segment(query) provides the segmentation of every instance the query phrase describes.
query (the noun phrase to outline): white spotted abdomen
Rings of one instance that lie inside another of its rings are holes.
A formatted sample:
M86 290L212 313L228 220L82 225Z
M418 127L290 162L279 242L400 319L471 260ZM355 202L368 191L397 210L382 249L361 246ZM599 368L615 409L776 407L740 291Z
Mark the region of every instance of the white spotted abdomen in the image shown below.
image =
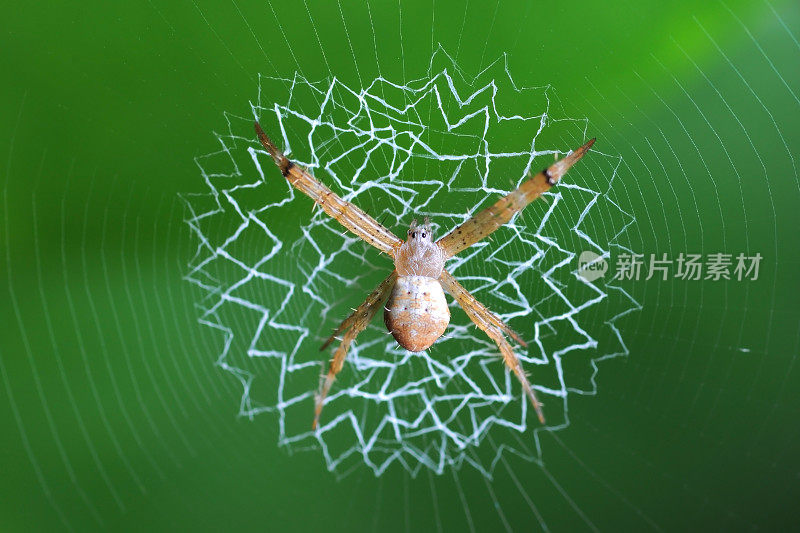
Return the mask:
M443 290L438 280L424 276L402 276L397 279L384 311L384 319L386 326L397 342L404 348L413 352L423 351L432 345L445 331L450 319L450 314Z

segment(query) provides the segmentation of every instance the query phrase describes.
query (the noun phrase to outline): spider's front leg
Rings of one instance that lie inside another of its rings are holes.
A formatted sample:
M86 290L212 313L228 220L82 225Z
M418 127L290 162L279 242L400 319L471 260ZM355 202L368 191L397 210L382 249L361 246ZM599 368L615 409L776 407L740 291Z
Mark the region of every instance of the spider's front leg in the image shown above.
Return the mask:
M321 206L324 212L336 220L348 230L372 246L393 257L395 250L403 243L400 239L361 209L353 204L342 199L312 175L292 162L270 139L256 121L255 130L260 142L273 159L283 175L293 186L313 200L315 206Z
M466 313L472 322L487 334L497 345L503 357L506 366L516 375L537 414L539 420L543 425L545 421L541 405L536 396L518 359L511 346L504 337L504 332L525 346L527 346L514 331L466 290L451 274L443 269L440 279L441 284L454 298Z
M571 167L584 156L594 143L596 139L592 139L585 144L522 183L519 187L452 230L437 241L447 258L452 257L488 236L509 221L513 216L556 184Z
M328 347L340 334L344 333L340 343L331 359L327 375L322 379L316 401L314 420L312 426L312 430L317 427L325 399L338 373L342 370L348 349L357 336L365 329L386 300L397 279L397 274L394 270L387 278L380 283L359 307L338 326L334 332L319 349L323 350Z

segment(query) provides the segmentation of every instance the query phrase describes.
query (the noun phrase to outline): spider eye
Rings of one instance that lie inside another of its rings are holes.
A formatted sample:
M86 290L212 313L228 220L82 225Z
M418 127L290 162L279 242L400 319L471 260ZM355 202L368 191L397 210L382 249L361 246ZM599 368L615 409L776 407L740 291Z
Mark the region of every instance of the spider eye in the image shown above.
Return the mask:
M416 232L412 232L411 234L411 238L415 238L416 236Z
M421 236L423 239L426 238L426 234L424 231L421 235Z

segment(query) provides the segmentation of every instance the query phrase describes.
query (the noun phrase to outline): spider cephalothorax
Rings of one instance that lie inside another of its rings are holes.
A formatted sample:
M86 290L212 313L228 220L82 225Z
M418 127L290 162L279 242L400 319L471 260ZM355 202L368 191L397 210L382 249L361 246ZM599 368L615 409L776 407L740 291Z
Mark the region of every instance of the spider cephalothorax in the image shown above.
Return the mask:
M323 345L324 350L335 338L341 341L334 353L327 373L322 380L316 402L313 429L317 426L325 398L343 364L350 345L384 304L384 320L388 329L400 345L411 351L425 350L441 336L449 323L450 315L444 293L445 289L459 303L471 320L497 344L506 365L516 376L543 424L544 416L540 404L519 361L505 336L511 338L524 347L528 346L523 339L498 317L472 296L444 267L445 260L464 250L489 235L511 219L514 215L557 183L560 179L593 145L593 139L522 183L519 187L452 230L437 241L433 241L430 222L427 218L420 227L415 219L409 228L407 241L403 241L358 207L342 199L306 171L294 164L277 148L256 122L255 127L258 138L288 181L296 188L308 196L328 214L360 238L393 258L395 268L351 315L342 322Z
M430 220L426 217L422 226L417 224L417 219L413 220L407 233L407 239L397 250L394 256L395 268L400 276L425 276L438 279L444 267L445 255L440 246L433 241Z

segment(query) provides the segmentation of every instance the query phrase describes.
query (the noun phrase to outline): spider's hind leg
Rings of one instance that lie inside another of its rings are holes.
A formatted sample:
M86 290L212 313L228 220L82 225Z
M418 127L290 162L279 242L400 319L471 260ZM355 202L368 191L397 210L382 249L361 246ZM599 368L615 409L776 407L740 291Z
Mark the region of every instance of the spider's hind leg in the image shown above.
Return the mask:
M359 307L354 310L337 328L334 332L320 348L322 351L326 348L344 332L343 336L330 361L328 372L321 380L319 392L316 399L315 414L312 429L316 429L324 403L326 397L331 388L337 374L342 370L345 359L350 346L355 339L368 325L376 313L383 305L397 278L397 274L394 270L385 280L381 282Z
M512 329L467 291L451 274L444 270L441 275L440 280L443 286L454 298L466 313L472 322L489 336L499 348L505 364L517 377L537 414L539 421L544 424L545 420L541 404L538 400L532 387L529 382L520 362L508 341L503 337L504 332L524 346L528 346Z

